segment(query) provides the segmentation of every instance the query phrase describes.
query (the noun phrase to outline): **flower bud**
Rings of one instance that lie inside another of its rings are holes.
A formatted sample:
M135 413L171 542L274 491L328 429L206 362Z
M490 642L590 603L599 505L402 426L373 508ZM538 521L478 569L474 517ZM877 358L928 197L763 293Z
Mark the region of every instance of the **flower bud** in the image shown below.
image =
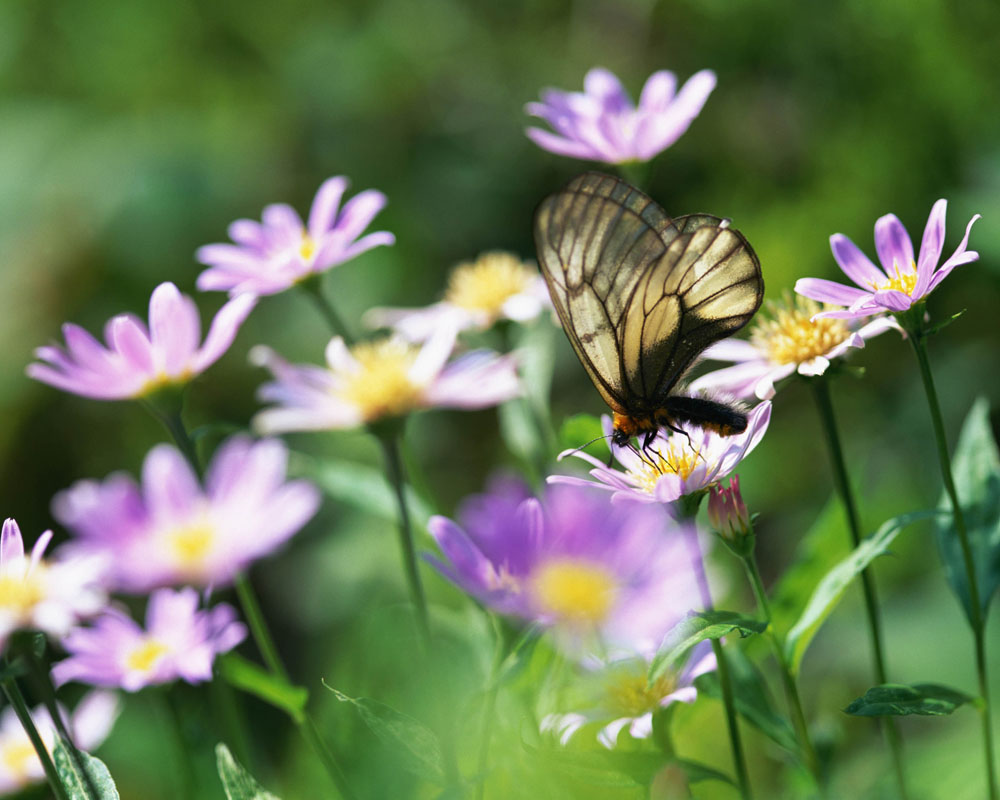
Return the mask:
M711 526L727 544L737 544L752 535L752 528L749 514L740 492L738 475L733 475L728 489L718 484L711 486L708 503L708 517Z

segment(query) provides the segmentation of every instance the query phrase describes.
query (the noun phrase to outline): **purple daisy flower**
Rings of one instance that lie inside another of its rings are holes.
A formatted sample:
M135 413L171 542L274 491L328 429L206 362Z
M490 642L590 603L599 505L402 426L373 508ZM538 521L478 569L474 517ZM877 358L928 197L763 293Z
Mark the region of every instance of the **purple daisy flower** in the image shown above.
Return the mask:
M693 392L719 392L742 399L771 399L775 393L775 383L795 373L805 376L823 375L835 359L844 357L853 349L865 347L865 341L891 329L903 332L892 316L880 316L863 325L851 320L824 318L820 304L803 297L793 299L789 298L782 304L773 303L755 320L749 341L731 338L712 344L702 354L703 359L734 362L732 366L709 372L690 383L688 388Z
M538 146L555 154L615 164L648 161L674 143L686 130L699 113L716 84L716 76L711 70L703 70L692 76L677 92L677 77L669 71L658 71L647 79L637 108L616 76L606 69L594 68L585 75L584 93L547 89L542 92L541 102L527 103L525 112L543 119L550 124L555 133L537 128L527 128L527 134Z
M105 345L79 326L67 322L63 327L66 349L56 346L42 346L34 353L41 362L29 365L26 370L28 376L67 392L102 400L118 400L144 397L168 386L185 384L216 362L230 347L241 325L254 306L257 299L250 295L237 296L225 304L215 316L205 340L201 345L201 324L198 310L191 298L181 294L174 283L159 284L152 294L149 306L149 326L132 314L123 314L112 318L105 327Z
M279 293L302 281L347 261L377 246L395 244L393 233L382 231L361 235L386 204L386 196L375 190L365 190L340 206L348 184L347 178L338 176L326 180L319 189L313 202L307 224L288 204L271 204L264 209L261 223L247 219L238 220L229 225L228 233L234 244L211 244L198 248L196 259L209 267L198 277L197 286L202 291L227 291L233 294L249 292L260 296Z
M0 714L0 795L14 794L45 779L44 769L29 738L12 707L7 705ZM114 692L95 690L84 696L70 715L63 713L76 745L85 751L92 752L108 737L120 711L122 705ZM31 710L31 717L51 757L57 740L55 726L46 708L40 706Z
M107 580L114 589L142 593L157 587L180 584L212 586L228 583L252 562L274 551L294 534L316 513L320 500L318 491L306 481L286 481L287 449L280 440L254 441L246 436L235 436L223 443L208 468L203 489L187 460L172 446L160 445L151 450L144 461L141 488L130 476L117 472L104 481L82 480L53 499L53 515L77 537L68 546L78 552L109 557L110 571Z
M682 497L706 489L729 474L759 444L768 427L771 411L771 402L763 401L750 412L746 432L733 436L725 436L691 425L680 425L685 433L661 430L648 448L640 449L610 445L614 458L623 469L610 467L579 449L566 451L559 456L575 455L591 464L590 474L596 481L566 475L553 475L548 478L548 483L601 488L612 492L614 501L638 501L644 503L670 503ZM609 437L612 432L611 418L604 416L602 422L605 432Z
M673 524L660 508L638 505L624 508L613 506L605 495L575 487L550 487L541 501L530 496L523 487L509 481L494 483L486 494L471 497L459 508L458 522L436 515L427 524L444 557L427 556L427 560L452 582L498 612L553 627L560 636L574 644L595 645L604 650L653 653L667 631L695 605L696 589L683 537L669 535Z
M145 630L120 609L110 608L95 620L92 627L75 629L62 642L70 656L52 668L53 679L58 686L73 681L96 686L118 688L133 692L150 685L163 684L179 679L194 684L212 679L212 663L217 655L229 651L247 636L246 626L238 621L235 609L224 603L204 611L198 611L199 597L195 589L190 587L179 590L161 589L150 594Z
M627 729L633 739L646 739L652 735L652 719L655 712L676 702L693 703L698 695L693 681L701 675L716 670L716 660L709 642L703 642L692 649L683 668L675 672L667 671L651 684L648 680L649 661L645 658L629 657L592 665L591 673L583 678L584 693L589 695L590 704L586 711L548 714L541 721L541 730L555 735L563 746L584 726L602 722L596 733L598 741L609 750L614 748L622 731Z
M863 317L882 312L897 313L906 311L929 295L957 266L979 260L978 252L966 249L973 224L981 217L978 213L969 221L963 239L954 253L939 268L938 263L943 249L947 200L941 199L934 204L928 219L921 244L919 258L915 259L912 242L904 226L893 213L878 219L875 225L875 245L882 269L877 268L852 241L842 234L834 234L830 239L833 255L841 269L859 288L850 287L827 280L811 278L796 281L795 291L814 300L847 308L819 312L816 317L839 318Z
M399 338L385 338L348 347L340 337L332 338L326 349L327 367L289 364L268 348L261 346L250 352L253 362L270 370L276 380L261 386L259 399L276 404L255 416L254 427L262 433L269 434L291 431L354 428L383 419L404 416L414 410L436 407L478 409L496 405L521 394L516 358L482 350L473 351L449 361L458 334L453 326L440 326L420 348Z

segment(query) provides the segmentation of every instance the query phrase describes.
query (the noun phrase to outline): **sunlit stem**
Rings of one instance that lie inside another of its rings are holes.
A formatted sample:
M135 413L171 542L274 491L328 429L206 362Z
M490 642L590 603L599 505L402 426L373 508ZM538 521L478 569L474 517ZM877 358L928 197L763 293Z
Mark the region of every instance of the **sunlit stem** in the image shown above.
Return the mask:
M348 346L352 345L356 340L351 334L346 324L333 305L323 292L319 275L316 275L298 284L305 293L309 296L335 336L341 337Z
M506 654L506 638L502 627L494 614L488 613L495 639L495 646L493 659L490 668L483 710L483 718L477 770L477 777L479 781L476 797L481 800L485 797L486 785L486 775L489 763L489 757L499 685L500 670Z
M641 161L629 161L617 165L617 169L624 180L639 190L643 191L648 178L650 163Z
M3 690L15 712L33 747L42 765L44 773L56 800L71 800L60 778L48 751L31 717L30 711L18 686L13 677L7 677L2 680Z
M774 629L770 604L765 591L753 550L742 558L759 610L768 624L768 637L780 669L781 677L793 722L807 768L820 786L822 781L819 762L812 742L795 679L791 672L785 652L783 637Z
M825 376L819 376L810 380L830 456L835 486L845 511L852 547L856 548L861 542L862 536L858 511L848 477L845 458L830 396L828 381ZM880 685L887 683L881 628L875 584L871 566L862 570L861 579L876 683ZM904 770L901 738L895 720L891 717L884 717L880 722L876 717L876 724L881 724L889 747L899 795L902 800L908 797Z
M753 796L739 729L731 680L728 667L720 641L712 638L711 645L717 664L717 671L722 694L734 766L742 800L751 800ZM682 534L688 547L690 557L704 610L711 611L714 607L695 521L697 510L704 493L694 496L686 496L679 501L684 519L682 523L684 527Z
M430 640L429 620L425 595L419 572L408 502L406 495L406 480L400 452L400 442L403 424L401 420L400 422L372 428L382 447L388 481L394 490L399 516L399 545L411 601L416 611L417 623L422 643L428 647Z
M952 507L955 530L959 539L969 590L970 619L975 643L975 657L979 691L982 701L979 709L981 720L985 762L990 800L998 800L991 719L985 643L985 617L981 604L981 595L972 551L964 516L954 482L943 420L926 350L926 334L922 326L922 313L912 317L906 327L917 358L933 424L943 482Z

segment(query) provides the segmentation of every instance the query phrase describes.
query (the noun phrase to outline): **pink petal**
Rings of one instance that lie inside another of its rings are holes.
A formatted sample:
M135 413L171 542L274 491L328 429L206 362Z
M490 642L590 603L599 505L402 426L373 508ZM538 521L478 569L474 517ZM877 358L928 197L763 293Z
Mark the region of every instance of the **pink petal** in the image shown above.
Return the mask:
M257 303L257 296L250 294L240 294L226 303L215 316L203 345L195 356L193 368L196 373L201 373L221 357L230 347L240 327Z
M661 112L667 108L675 95L677 82L676 76L671 71L661 70L654 73L647 79L640 96L638 107L640 111L652 113Z
M0 535L0 565L7 566L13 561L22 560L24 555L23 539L18 525L13 518L8 518L4 521Z
M914 291L914 296L922 296L933 272L939 261L945 236L945 223L947 204L946 199L939 199L933 206L928 218L921 244L917 268L918 274L918 287Z
M172 377L179 376L189 364L196 352L200 339L200 320L197 308L192 299L182 295L174 284L168 282L159 285L151 295L149 310L149 325L152 348L158 363L157 367Z
M850 306L859 301L871 297L872 293L824 279L805 278L797 280L794 288L795 292L811 299L821 302L844 306Z
M156 446L145 458L142 473L142 485L144 498L151 515L161 521L174 520L185 515L195 507L202 499L202 493L197 479L191 467L181 454L173 447L165 444Z
M268 206L263 210L262 219L265 227L273 230L270 235L277 234L282 241L290 241L299 236L305 228L302 221L295 209L286 204L273 204Z
M308 223L308 231L310 236L315 242L319 242L324 234L333 226L342 197L348 186L348 180L342 176L337 176L326 180L319 189L313 202Z
M914 262L914 253L909 235L899 219L893 214L887 214L877 220L875 226L875 243L879 258L887 275L892 279L897 273L902 274L909 273Z
M348 241L352 241L359 236L385 206L387 202L386 196L381 192L374 190L366 190L353 197L344 206L336 222L335 231L338 235L342 236Z
M534 143L543 149L555 154L585 160L606 161L613 164L615 159L606 157L605 154L599 152L589 145L585 143L568 139L538 128L528 128L525 133Z
M913 298L909 295L903 292L896 290L877 291L873 296L874 302L883 307L895 312L905 311L913 305Z
M841 234L835 234L830 237L830 245L835 259L845 275L861 287L871 289L886 281L886 275L874 265L868 257L848 238Z
M155 373L156 367L151 342L144 325L136 318L131 315L119 315L111 320L111 326L110 338L114 348L125 360L131 369L151 375Z
M633 103L619 80L615 75L605 68L598 67L592 69L584 76L584 89L586 94L598 101L605 112L616 112L633 108Z

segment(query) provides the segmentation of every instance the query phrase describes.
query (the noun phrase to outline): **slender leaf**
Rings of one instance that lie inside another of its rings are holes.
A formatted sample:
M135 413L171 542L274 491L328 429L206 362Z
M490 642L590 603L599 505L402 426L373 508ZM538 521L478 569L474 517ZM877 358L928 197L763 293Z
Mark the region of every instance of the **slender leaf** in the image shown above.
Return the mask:
M680 660L687 651L700 642L711 639L717 639L734 632L744 638L752 634L761 633L767 628L767 623L729 611L711 611L709 612L691 613L669 631L650 665L649 672L649 681L653 682Z
M257 781L236 761L227 747L224 743L219 743L215 750L216 754L217 770L228 800L280 800L275 795L263 789Z
M806 651L817 631L839 602L851 581L858 575L877 557L886 553L890 545L902 529L915 522L936 515L934 511L920 511L900 515L887 521L871 536L866 539L847 557L826 574L817 586L801 616L789 632L786 642L786 654L793 672L797 672Z
M326 686L338 700L353 705L369 729L385 744L400 761L402 767L412 773L434 782L445 783L445 777L441 747L437 735L416 719L397 711L389 706L368 698L353 698L331 687Z
M789 752L798 754L799 750L797 739L790 723L784 716L776 711L764 678L750 660L736 648L728 648L725 655L730 670L736 710L751 724L773 741ZM721 700L722 696L717 674L712 672L698 677L695 682L697 690L706 696Z
M671 763L677 764L684 772L689 782L696 783L708 780L713 780L725 783L735 787L735 782L726 774L710 766L690 760L684 759L678 759Z
M81 771L77 761L60 737L57 741L52 753L54 765L67 793L72 800L120 800L119 794L108 768L102 761L82 751L79 752L85 774Z
M962 692L942 685L930 683L908 685L898 684L885 684L871 688L861 697L856 699L845 709L845 713L857 716L897 716L914 715L941 716L950 714L961 705L974 701L974 698Z
M988 402L980 397L974 404L963 425L952 463L953 476L963 512L975 567L982 611L985 615L1000 583L1000 456L990 423ZM943 493L939 506L950 514L940 517L935 526L935 537L949 583L959 599L968 617L972 620L970 595L965 563L947 495Z
M253 695L287 713L295 720L300 720L309 697L308 690L303 687L293 685L270 673L260 666L231 651L218 659L216 665L220 675L235 688Z

